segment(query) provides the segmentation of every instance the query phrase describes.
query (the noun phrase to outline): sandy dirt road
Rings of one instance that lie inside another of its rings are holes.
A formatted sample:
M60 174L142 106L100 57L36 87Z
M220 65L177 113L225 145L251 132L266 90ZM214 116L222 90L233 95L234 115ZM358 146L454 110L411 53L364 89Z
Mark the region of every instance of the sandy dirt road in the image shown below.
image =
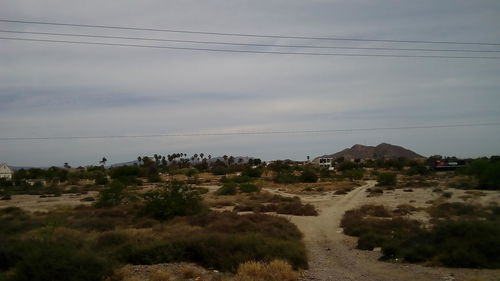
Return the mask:
M373 280L377 281L406 280L424 281L435 280L449 281L456 280L496 280L500 271L495 271L463 269L455 269L435 267L428 267L411 264L382 262L377 260L380 256L380 252L355 250L356 239L342 234L342 230L339 225L344 212L357 207L367 202L365 189L375 186L376 181L369 181L364 185L342 196L335 196L331 193L320 195L304 195L300 196L303 202L311 203L317 207L320 212L320 216L312 217L288 216L292 222L296 224L303 233L306 246L308 250L310 268L303 273L303 280L323 280L330 281L358 280L362 281ZM274 193L287 196L293 196L282 191L268 190Z

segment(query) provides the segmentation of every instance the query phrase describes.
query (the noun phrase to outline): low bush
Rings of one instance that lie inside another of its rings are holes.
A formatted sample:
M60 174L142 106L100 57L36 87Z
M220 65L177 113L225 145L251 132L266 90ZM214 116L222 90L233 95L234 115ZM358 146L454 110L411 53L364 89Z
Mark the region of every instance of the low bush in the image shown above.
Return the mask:
M276 212L279 214L287 214L299 216L316 216L319 214L318 213L316 209L313 205L309 204L303 204L299 201L294 201L296 202L284 203L279 204L278 203Z
M395 210L393 210L393 213L396 215L407 215L411 214L417 210L417 208L409 204L401 204L397 206Z
M463 217L467 216L470 217L474 217L479 215L480 209L476 206L458 202L453 202L451 203L443 203L432 207L428 209L430 215L435 218L445 218L458 217L456 216Z
M182 216L196 214L200 212L204 209L201 196L198 191L183 183L179 182L172 182L168 185L166 185L160 190L150 191L144 195L144 205L140 211L140 215L147 215L159 220L165 220L170 219L176 216Z
M310 183L314 183L318 181L318 176L315 171L314 171L311 169L305 169L303 170L300 176L300 180L301 182Z
M274 181L275 183L286 184L294 184L299 182L299 178L288 171L281 171L277 173L278 174L274 177Z
M444 203L433 209L434 216L444 216L460 214L473 219L456 221L450 220L438 221L429 229L425 228L417 221L396 217L390 219L384 218L378 218L368 215L371 209L364 209L360 208L346 212L342 220L341 225L347 235L359 237L357 248L366 250L371 250L376 247L382 247L383 259L390 259L399 258L409 262L417 262L430 261L436 264L451 267L486 268L500 268L500 258L497 254L500 250L500 225L495 219L494 210L489 207L488 212L481 212L477 207L465 206L460 203ZM481 220L477 220L479 214L485 215ZM402 206L398 209L410 209Z
M226 212L221 213L217 212L209 212L200 214L195 216L187 217L186 219L190 225L202 227L208 231L224 233L258 233L275 239L288 240L299 240L302 238L302 234L294 224L282 217L260 214L251 214L239 215L233 212Z
M124 184L118 181L112 181L106 188L102 189L99 193L99 197L95 204L96 207L109 207L119 205L124 200L126 196L124 191L126 187Z
M286 214L300 216L317 216L318 212L314 206L310 204L303 204L299 201L294 201L290 202L286 202L265 204L257 203L244 204L240 204L234 207L234 211L239 212L250 211L258 213L261 212L275 212L279 214Z
M353 187L345 187L340 189L339 189L334 192L334 194L339 195L347 194L348 193L354 189Z
M377 185L382 186L388 186L395 185L397 181L396 178L396 174L392 173L380 173L377 177L377 181L378 181Z
M240 185L239 188L240 191L246 193L259 192L260 190L260 189L257 185L249 183L245 183Z
M257 168L247 168L242 171L242 176L245 176L253 178L260 178L263 172L261 169Z
M382 249L385 256L392 258L398 257L410 262L418 262L430 260L438 264L450 267L483 268L500 268L500 258L497 253L500 251L500 227L497 223L485 221L446 221L437 223L430 231L421 231L416 234L407 236L402 239L386 244Z
M181 261L188 261L197 263L205 267L226 271L236 271L239 264L254 260L265 260L282 259L287 261L295 268L307 268L307 262L305 248L303 244L299 241L293 240L280 240L267 237L260 234L245 233L241 234L232 234L199 232L188 236L156 242L150 245L132 246L121 252L123 261L134 264L148 264L165 263Z
M21 209L17 207L8 207L6 208L0 209L0 237L4 237L12 235L17 235L31 230L40 227L45 223L43 221L30 217L26 212Z
M237 189L238 185L236 183L232 182L226 182L218 191L217 189L217 194L222 195L234 195L237 193Z
M381 205L365 204L359 208L359 210L362 214L366 216L385 217L391 217L391 213L390 212L385 206Z
M371 249L382 246L386 242L400 237L404 237L411 233L415 233L420 231L420 223L417 221L399 217L389 218L391 212L384 207L376 205L365 205L360 208L348 211L345 213L341 221L341 225L344 229L344 233L348 235L361 237L358 241L358 248L363 249Z
M14 266L12 274L7 280L12 281L48 281L57 280L80 281L89 281L102 280L111 274L112 266L96 254L79 248L74 243L67 241L49 241L27 240L18 242L17 249L20 256Z

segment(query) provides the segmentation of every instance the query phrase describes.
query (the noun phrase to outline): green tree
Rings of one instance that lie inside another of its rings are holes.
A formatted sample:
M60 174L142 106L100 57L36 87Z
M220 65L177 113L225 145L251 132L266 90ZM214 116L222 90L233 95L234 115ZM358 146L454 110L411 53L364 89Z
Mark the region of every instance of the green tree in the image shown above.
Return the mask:
M304 182L309 183L313 183L317 182L318 179L318 175L311 169L305 169L302 173L300 177L301 181Z
M101 163L104 168L106 161L107 163L107 160L104 156L101 160L100 162L99 160L100 165Z
M167 220L177 216L182 216L195 214L201 212L204 208L202 202L202 198L198 191L183 183L174 181L164 187L160 190L151 191L143 195L145 203L141 210L141 214L150 216L159 220Z
M115 180L110 183L109 186L99 192L99 198L97 202L95 203L96 207L109 207L119 205L126 197L126 195L124 191L126 187L125 185L120 182Z

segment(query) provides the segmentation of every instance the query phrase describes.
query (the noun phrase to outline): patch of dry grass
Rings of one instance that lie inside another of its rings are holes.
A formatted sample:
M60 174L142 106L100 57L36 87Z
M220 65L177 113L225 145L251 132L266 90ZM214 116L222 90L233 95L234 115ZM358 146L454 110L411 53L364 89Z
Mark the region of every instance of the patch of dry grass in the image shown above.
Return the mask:
M167 271L163 270L157 270L151 273L150 272L149 279L151 281L168 281L173 280L173 277L171 273Z
M244 263L239 266L235 280L238 281L296 281L300 278L297 272L293 271L292 267L285 261L279 260L275 260L268 263L260 262L255 262L253 261Z

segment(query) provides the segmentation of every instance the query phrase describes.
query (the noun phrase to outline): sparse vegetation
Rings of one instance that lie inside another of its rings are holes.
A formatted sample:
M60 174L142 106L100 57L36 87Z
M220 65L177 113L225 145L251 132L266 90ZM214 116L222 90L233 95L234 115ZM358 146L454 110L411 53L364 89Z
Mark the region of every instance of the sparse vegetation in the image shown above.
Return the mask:
M431 228L424 228L420 222L400 217L414 209L401 205L392 212L393 217L385 218L390 213L382 206L368 205L346 212L342 220L341 224L346 234L359 237L358 249L371 250L377 247L382 247L383 259L389 259L400 258L409 262L416 262L431 261L432 263L452 267L493 268L500 268L500 258L494 253L500 249L500 228L498 222L499 217L495 207L484 208L457 203L445 203L430 209L431 215L436 218L452 218L436 220Z
M144 199L145 203L140 212L143 215L147 215L159 220L165 220L170 219L176 216L182 216L195 214L200 212L205 208L202 204L202 199L198 191L181 182L171 182L170 184L166 185L160 190L150 191L144 195Z
M262 262L258 262L252 261L241 264L238 269L235 281L294 281L299 280L299 275L293 271L291 266L285 261L279 260L275 260L268 263Z
M392 186L396 184L396 174L394 173L380 173L377 178L379 187L380 186Z

